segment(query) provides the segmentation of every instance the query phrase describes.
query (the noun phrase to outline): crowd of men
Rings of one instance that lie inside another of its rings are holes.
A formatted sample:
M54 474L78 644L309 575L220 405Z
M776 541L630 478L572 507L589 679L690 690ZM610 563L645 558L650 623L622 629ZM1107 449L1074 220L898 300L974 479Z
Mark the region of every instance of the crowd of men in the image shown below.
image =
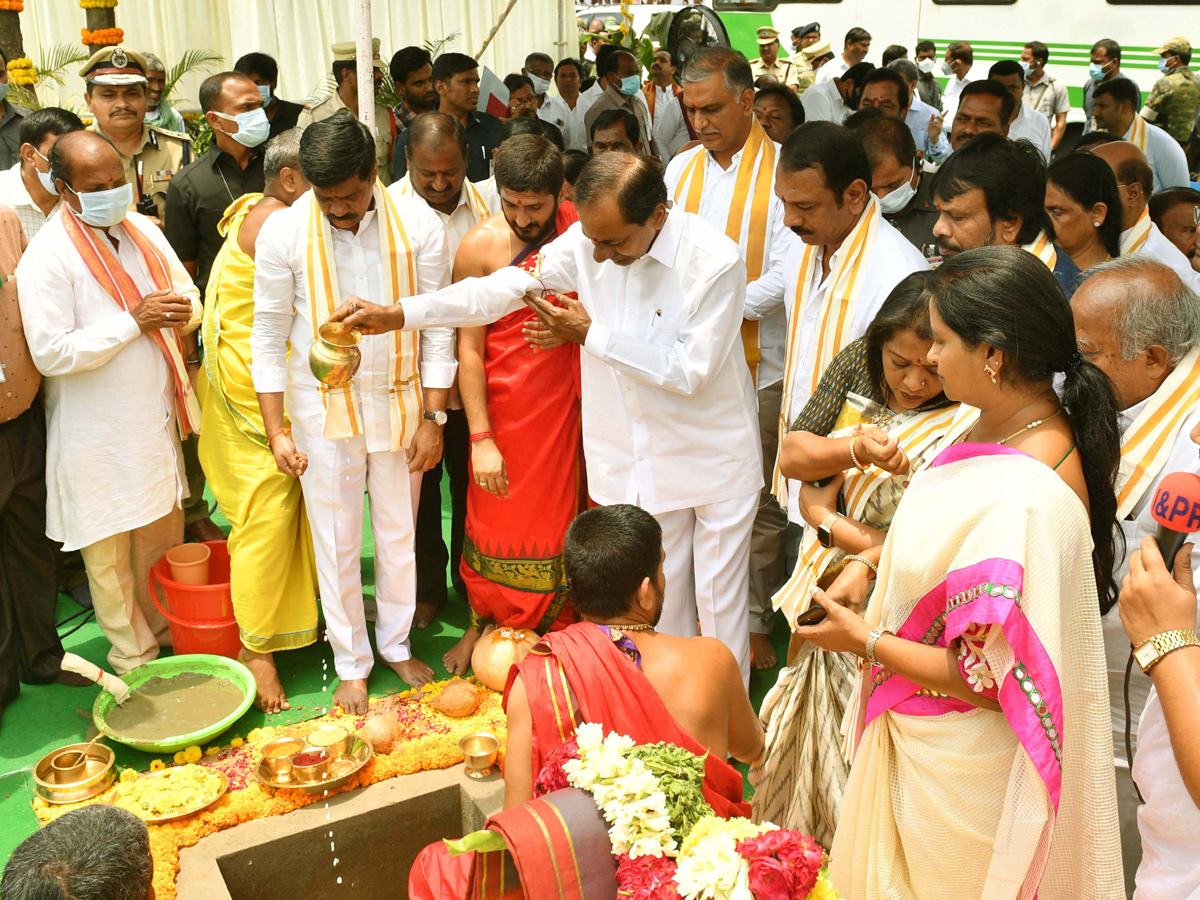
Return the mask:
M405 46L386 63L375 40L373 78L393 81L401 103L376 106L373 134L360 124L354 44L332 45L333 94L308 108L279 98L276 60L255 52L201 84L198 104L213 135L210 151L195 159L179 113L163 100L162 61L122 47L99 50L81 68L92 125L58 107L0 115L0 420L7 454L0 468L3 639L0 643L0 711L24 682L69 682L53 620L58 586L78 587L112 646L107 663L120 674L156 657L170 635L147 590L149 568L181 540L223 540L205 497L206 482L229 522L234 606L262 709L287 708L274 654L315 642L319 601L339 680L334 703L364 713L373 661L360 565L364 497L369 497L375 552L377 655L412 686L432 680L434 670L412 656L409 633L436 620L453 584L473 608L470 630L443 660L450 672L466 673L475 641L492 625L555 629L573 620L561 562L565 528L587 505L637 504L661 527L665 577L661 630L720 639L742 674L774 667L772 594L783 584L802 526L798 486L778 474L778 443L839 350L860 337L902 277L982 245L1022 246L1052 268L1068 297L1089 268L1120 256L1148 259L1151 275L1077 322L1082 349L1112 377L1131 420L1200 342L1200 315L1182 333L1174 310L1200 290L1200 195L1189 185L1200 93L1183 37L1158 48L1163 77L1146 99L1120 70L1121 46L1108 38L1093 45L1084 136L1069 149L1067 88L1044 72L1050 52L1040 41L982 71L965 41L938 48L930 41L885 49L881 67L867 62L872 35L853 27L835 53L816 22L792 30L792 56L782 58L776 29L758 29L759 58L720 48L697 49L684 65L663 48L649 66L597 29L578 59L534 52L507 78L509 116L480 111L480 64L467 55ZM331 316L359 329L361 365L351 385L319 384L307 360ZM1171 464L1195 472L1194 410L1176 425ZM1146 499L1122 524L1132 548L1153 527ZM1114 611L1109 662L1117 693L1127 652ZM443 482L452 507L449 547L442 537Z

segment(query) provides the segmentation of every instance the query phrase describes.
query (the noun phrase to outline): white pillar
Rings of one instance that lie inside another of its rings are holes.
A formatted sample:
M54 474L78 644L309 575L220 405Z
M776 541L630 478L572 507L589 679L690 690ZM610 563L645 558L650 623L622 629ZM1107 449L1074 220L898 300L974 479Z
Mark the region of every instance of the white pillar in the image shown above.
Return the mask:
M356 64L358 87L359 119L374 135L376 126L374 113L375 101L374 97L373 50L371 10L371 0L356 0Z

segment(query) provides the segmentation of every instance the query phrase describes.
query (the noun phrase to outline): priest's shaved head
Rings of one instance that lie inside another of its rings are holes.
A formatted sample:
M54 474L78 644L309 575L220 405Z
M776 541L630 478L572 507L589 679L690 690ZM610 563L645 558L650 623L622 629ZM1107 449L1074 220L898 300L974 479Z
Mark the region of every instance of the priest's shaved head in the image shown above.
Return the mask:
M575 184L575 201L582 229L594 246L594 257L597 262L609 260L621 266L629 265L646 254L666 220L668 196L661 164L654 157L617 152L602 154L584 166Z
M661 611L665 579L662 568L662 528L652 515L638 507L626 504L595 507L579 515L568 529L564 543L563 564L571 599L579 613L587 620L603 621L624 616L639 605L652 615L652 624L657 624Z
M77 213L82 211L79 194L119 187L127 182L117 149L108 138L94 132L82 130L63 135L49 152L49 172L58 192Z

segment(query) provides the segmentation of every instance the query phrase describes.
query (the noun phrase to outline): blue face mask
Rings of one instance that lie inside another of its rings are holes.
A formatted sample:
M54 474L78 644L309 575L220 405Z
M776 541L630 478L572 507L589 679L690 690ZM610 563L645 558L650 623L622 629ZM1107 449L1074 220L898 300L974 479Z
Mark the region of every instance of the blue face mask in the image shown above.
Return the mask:
M48 172L43 172L35 168L36 174L43 187L49 194L57 196L58 192L54 184L53 179ZM48 159L35 148L34 149L36 154L44 160L49 165Z
M1089 66L1089 74L1093 81L1098 82L1104 81L1105 73L1105 66L1095 63L1091 63Z
M265 107L270 104L272 97L270 85L256 85L262 99L263 105Z
M215 115L223 119L236 122L238 126L238 132L228 135L247 148L255 148L264 142L270 134L270 124L265 112L261 107L232 116L214 111Z
M1023 75L1027 78L1031 72L1032 66L1031 64L1025 61L1018 61L1023 71Z
M632 96L636 94L640 87L640 80L639 76L635 74L626 77L620 80L619 92L626 96Z
M1170 68L1167 62L1168 57L1160 57L1157 64L1159 71L1165 74L1169 73Z
M81 209L79 215L83 222L94 227L103 228L111 227L121 223L126 218L128 210L134 199L134 190L132 184L127 183L118 187L106 190L78 193L70 185L66 187L80 199Z

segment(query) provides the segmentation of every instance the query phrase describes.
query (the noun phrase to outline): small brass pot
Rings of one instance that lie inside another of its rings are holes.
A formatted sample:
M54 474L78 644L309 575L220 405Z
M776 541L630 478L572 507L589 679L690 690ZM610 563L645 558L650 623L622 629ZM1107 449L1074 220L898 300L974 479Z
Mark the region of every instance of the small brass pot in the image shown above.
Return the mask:
M484 732L477 732L463 737L459 743L459 748L464 753L465 772L468 777L475 778L483 778L489 775L496 760L499 748L499 741L494 735Z
M326 322L318 328L318 337L311 345L309 353L310 368L317 380L329 387L341 387L351 382L361 363L361 352L357 345L361 342L362 334L356 329L348 329L339 323Z

